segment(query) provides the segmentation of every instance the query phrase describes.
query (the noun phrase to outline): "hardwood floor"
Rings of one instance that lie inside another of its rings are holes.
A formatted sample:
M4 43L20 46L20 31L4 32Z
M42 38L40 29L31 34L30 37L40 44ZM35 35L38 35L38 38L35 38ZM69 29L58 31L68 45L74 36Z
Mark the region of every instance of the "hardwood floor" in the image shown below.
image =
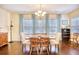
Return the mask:
M0 55L29 55L29 53L25 52L27 53L23 53L22 50L22 44L19 42L12 42L14 43L9 43L9 44L2 47L0 47ZM60 46L59 56L60 55L79 55L79 47L78 47L75 45L68 43L61 43ZM51 53L50 51L50 55L59 55L57 53ZM46 51L44 51L42 55L47 55ZM36 55L36 52L35 51L31 54Z
M70 43L66 44L68 43L62 43L61 46L60 51L60 55L79 55L79 44L78 47L75 43L75 46L72 42L72 44Z

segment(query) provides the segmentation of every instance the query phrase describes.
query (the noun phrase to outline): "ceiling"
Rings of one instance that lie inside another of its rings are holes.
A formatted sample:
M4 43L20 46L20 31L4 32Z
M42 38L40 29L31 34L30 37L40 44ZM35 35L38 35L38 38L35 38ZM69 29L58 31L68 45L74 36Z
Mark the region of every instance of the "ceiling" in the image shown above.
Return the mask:
M26 13L38 11L40 9L40 5L38 4L0 4L0 7L12 12L17 12L21 14L26 14ZM42 10L47 12L50 13L58 13L63 14L71 12L76 9L79 8L78 6L79 6L78 4L42 4L41 7Z

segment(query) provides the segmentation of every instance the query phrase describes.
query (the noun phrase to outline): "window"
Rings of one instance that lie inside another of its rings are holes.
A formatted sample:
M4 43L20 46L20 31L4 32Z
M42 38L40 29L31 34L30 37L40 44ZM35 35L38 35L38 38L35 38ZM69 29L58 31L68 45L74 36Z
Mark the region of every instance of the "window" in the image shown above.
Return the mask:
M46 28L45 21L47 21L43 19L41 20L35 20L35 33L46 33L46 31L45 26Z
M35 33L46 33L46 16L41 17L37 16L35 16Z
M79 17L75 18L74 17L71 21L71 32L74 33L79 33Z
M33 20L25 17L23 19L23 32L30 35L31 34L33 34Z
M49 30L48 33L49 31L49 35L52 34L53 34L57 32L57 20L55 20L49 19L48 22L48 27L49 25L48 29Z
M53 20L50 16L47 20L46 17L46 16L41 18L41 19L38 17L36 15L34 20L33 17L31 17L27 15L25 16L23 16L23 24L22 22L23 28L22 26L23 30L24 33L32 35L33 34L44 33L48 33L49 35L53 34L57 32L57 22L58 22L56 18L56 16Z

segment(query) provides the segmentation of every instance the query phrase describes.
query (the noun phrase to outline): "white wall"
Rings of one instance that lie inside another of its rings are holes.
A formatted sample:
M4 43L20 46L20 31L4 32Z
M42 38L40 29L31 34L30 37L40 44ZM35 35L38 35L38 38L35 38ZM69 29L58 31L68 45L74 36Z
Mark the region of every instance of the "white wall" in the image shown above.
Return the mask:
M4 32L8 32L8 20L10 19L9 16L9 12L6 11L0 8L0 33L1 31Z
M9 12L5 10L0 8L0 32L7 32L7 34L9 31L9 27L10 21L9 23L10 19L10 12ZM9 35L8 33L8 41L10 40L10 35L9 37L10 33Z
M11 36L10 31L10 27L11 19L14 27L11 29L13 30L12 33L12 40L15 41L19 41L20 40L19 37L19 14L15 13L12 13L4 9L0 8L0 32L8 32L8 40L9 42L11 37L10 34Z

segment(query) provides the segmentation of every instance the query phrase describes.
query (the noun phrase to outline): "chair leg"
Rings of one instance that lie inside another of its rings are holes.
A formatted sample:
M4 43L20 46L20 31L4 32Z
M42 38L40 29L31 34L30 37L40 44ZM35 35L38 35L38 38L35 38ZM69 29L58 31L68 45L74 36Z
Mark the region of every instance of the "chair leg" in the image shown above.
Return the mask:
M32 46L30 49L30 56L32 52Z
M59 49L60 48L59 45L60 44L57 45L58 48L58 55L60 50Z
M40 55L41 53L41 47L40 49Z
M75 47L75 40L73 38L73 47Z
M50 50L49 50L51 54L52 50L51 52L52 45L50 45Z
M22 44L22 52L25 53L26 51L26 44Z
M49 56L49 48L47 46L47 52Z
M55 45L55 54L56 52L56 43Z
M42 52L42 46L40 49L40 55Z
M78 40L77 43L76 47L78 47Z
M37 50L37 54L39 54L39 50L40 49L36 48Z

